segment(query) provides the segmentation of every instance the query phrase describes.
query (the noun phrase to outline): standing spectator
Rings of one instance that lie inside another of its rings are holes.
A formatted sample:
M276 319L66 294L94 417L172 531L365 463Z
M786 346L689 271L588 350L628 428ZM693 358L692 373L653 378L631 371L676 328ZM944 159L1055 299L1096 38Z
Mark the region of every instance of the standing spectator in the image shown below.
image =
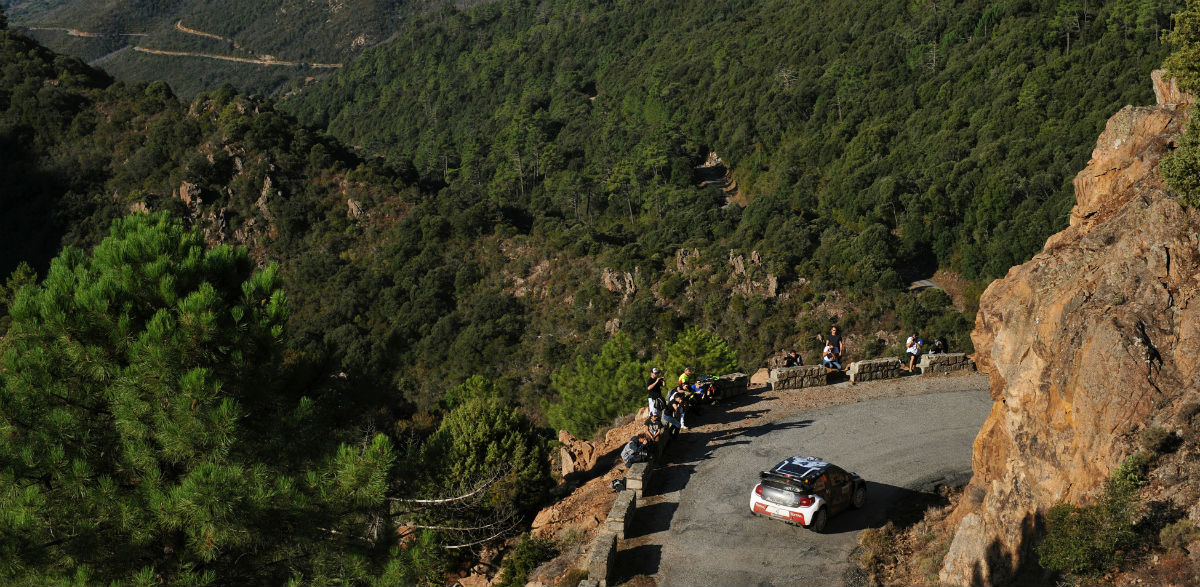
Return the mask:
M685 421L685 415L686 387L680 386L673 391L668 399L666 408L663 412L662 417L664 421L673 425L678 430L688 430Z
M915 365L915 361L920 354L923 341L919 338L918 334L914 332L906 341L906 353L909 357L909 364L905 369L909 371L913 370Z
M825 343L827 346L832 348L832 352L837 362L841 363L844 352L843 340L840 329L836 325L831 327L829 335L825 338Z
M683 373L679 376L678 383L681 386L687 386L690 382L691 375L692 371L689 366L683 370Z
M647 387L649 410L652 418L659 416L660 408L665 404L662 390L665 384L665 381L657 367L651 368L650 377Z

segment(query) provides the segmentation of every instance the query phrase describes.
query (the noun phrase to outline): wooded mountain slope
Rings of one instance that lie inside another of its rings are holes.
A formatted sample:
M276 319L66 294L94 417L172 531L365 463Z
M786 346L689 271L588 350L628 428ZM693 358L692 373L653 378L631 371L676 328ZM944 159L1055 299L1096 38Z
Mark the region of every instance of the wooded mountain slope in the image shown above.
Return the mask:
M242 92L269 94L287 85L301 86L308 77L326 75L331 69L311 64L338 64L349 60L366 48L382 42L394 32L411 9L400 0L344 0L337 2L311 2L303 0L278 0L270 2L244 2L231 0L168 2L141 0L126 2L68 0L56 2L5 2L12 26L21 28L49 47L102 67L123 81L167 81L176 93L187 98L229 82ZM278 61L299 62L293 66L269 66L216 59L210 56L260 59L266 56ZM165 55L136 51L135 47L197 55Z
M1151 98L1142 80L1166 53L1157 37L1180 2L1005 0L835 2L733 1L711 3L505 0L467 11L434 13L400 32L395 42L370 51L330 80L288 100L285 108L357 147L415 167L428 180L519 206L534 218L551 217L604 232L653 230L665 205L661 186L690 183L690 168L713 149L736 169L739 187L764 206L813 221L816 230L803 235L786 223L761 228L741 243L763 249L788 241L796 254L778 256L777 276L798 276L795 266L826 238L845 240L879 226L898 237L885 254L884 264L952 268L971 278L997 276L1034 253L1051 233L1063 226L1071 202L1070 178L1083 165L1106 112ZM852 268L835 262L834 273L852 274Z

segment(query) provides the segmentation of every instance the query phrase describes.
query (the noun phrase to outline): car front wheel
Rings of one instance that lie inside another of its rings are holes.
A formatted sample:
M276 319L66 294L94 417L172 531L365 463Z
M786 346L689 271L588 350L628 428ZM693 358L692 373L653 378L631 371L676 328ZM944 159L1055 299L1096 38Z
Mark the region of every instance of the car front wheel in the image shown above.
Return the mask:
M820 533L824 531L827 521L827 513L824 507L814 513L811 521L808 527L812 532Z
M855 489L852 498L852 506L856 509L861 509L866 504L867 492L865 485L861 485Z

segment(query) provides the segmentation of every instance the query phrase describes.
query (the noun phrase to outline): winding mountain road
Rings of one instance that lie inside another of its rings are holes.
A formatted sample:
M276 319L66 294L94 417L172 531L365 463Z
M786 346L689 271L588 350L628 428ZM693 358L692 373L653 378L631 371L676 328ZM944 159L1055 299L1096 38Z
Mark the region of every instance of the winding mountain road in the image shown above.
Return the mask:
M616 561L619 575L652 575L658 585L835 585L847 583L854 566L849 560L860 530L886 524L890 505L936 485L960 485L970 478L972 444L991 407L985 377L973 375L948 378L907 378L910 386L930 379L932 394L922 388L908 395L813 409L774 419L767 414L778 393L823 394L828 388L752 395L681 436L637 510L635 521ZM820 455L868 480L868 505L861 510L845 512L831 519L825 535L750 514L748 500L759 472L792 455Z

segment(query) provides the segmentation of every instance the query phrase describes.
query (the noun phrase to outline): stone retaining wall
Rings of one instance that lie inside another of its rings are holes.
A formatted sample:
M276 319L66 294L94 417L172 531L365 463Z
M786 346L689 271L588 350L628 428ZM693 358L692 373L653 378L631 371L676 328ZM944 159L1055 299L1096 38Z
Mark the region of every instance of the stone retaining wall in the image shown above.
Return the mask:
M900 377L901 374L900 362L893 358L881 358L858 361L850 364L848 371L851 383L854 383Z
M595 537L592 542L587 564L588 578L596 587L606 587L608 580L612 575L613 565L617 548L617 535L607 531L600 531Z
M743 373L731 373L733 374L723 375L717 380L716 386L722 397L732 397L742 395L747 392L749 383L749 376Z
M635 492L628 489L619 493L605 521L604 530L615 534L619 540L624 540L635 511L637 498Z
M808 366L786 367L775 369L770 372L770 383L775 390L790 389L798 389L810 387L829 385L829 370L822 365L810 365Z
M921 374L936 373L946 373L961 370L975 370L975 365L967 355L962 353L941 353L937 354L925 354L920 358L919 367Z

